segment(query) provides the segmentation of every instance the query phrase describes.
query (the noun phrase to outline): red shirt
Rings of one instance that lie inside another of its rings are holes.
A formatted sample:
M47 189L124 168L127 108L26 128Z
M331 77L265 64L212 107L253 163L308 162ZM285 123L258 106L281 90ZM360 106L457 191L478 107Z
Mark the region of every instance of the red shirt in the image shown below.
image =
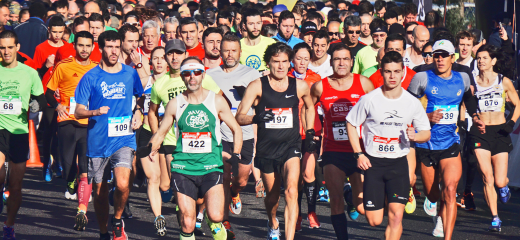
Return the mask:
M55 65L62 60L70 57L74 57L76 54L73 43L66 43L64 46L60 47L56 53L55 61ZM101 53L99 49L99 45L95 42L94 44L94 48L89 58L93 61L98 62L101 60Z
M19 51L17 53L22 57L26 59L24 62L21 62L24 64L36 70L37 70L36 65L33 59L30 58L30 57L23 53Z
M190 54L187 56L195 56L202 60L205 58L205 52L200 42L194 48L190 49L189 50L187 46L186 45L187 51Z
M311 88L313 84L321 80L321 76L309 69L307 69L307 71L303 80L308 84L309 88ZM315 112L314 129L316 132L316 136L321 136L321 132L322 126L317 111L317 107L321 104L317 103L315 106ZM300 134L303 140L304 138L305 140L305 130L301 124L300 125ZM288 73L288 77L296 78L293 73L295 69L291 69ZM300 109L301 110L304 104L303 100L300 99L298 109ZM300 121L301 123L301 112L298 113Z
M34 55L34 59L33 59L36 65L37 69L41 68L45 63L47 59L50 55L56 55L57 50L61 47L55 47L49 44L49 40L46 40L40 44L36 47ZM67 42L63 41L64 45L65 44Z
M406 90L408 87L412 79L416 72L411 69L407 67L405 67L403 74L402 87ZM381 74L381 69L378 69L375 73L370 76L370 79L374 86L374 88L376 88L380 87L384 84L384 80L382 75Z
M338 152L354 152L348 138L346 130L346 117L349 112L365 93L362 87L359 74L354 74L352 86L348 90L342 91L338 91L331 86L328 78L322 79L323 91L319 100L321 103L324 113L324 122L323 151Z

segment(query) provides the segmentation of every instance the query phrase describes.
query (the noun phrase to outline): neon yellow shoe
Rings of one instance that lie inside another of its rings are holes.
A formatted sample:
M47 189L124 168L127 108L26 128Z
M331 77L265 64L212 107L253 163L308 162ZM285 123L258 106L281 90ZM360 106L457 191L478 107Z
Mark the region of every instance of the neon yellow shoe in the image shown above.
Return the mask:
M413 193L413 189L411 188L410 187L409 199L405 206L405 209L406 213L411 214L415 211L416 207L416 201L415 197Z
M227 240L227 232L225 227L222 223L222 222L215 223L210 221L209 218L205 212L205 218L206 222L210 229L214 240Z

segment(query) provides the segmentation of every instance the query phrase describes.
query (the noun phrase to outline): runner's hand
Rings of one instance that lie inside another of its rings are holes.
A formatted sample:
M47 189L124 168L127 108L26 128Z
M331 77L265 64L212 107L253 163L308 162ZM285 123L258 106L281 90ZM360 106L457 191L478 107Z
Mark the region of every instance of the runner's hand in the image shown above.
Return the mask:
M61 104L58 104L57 108L56 106L56 110L58 114L58 115L61 119L65 119L69 118L69 116L68 109L70 108Z
M499 32L500 38L504 41L508 40L508 36L506 31L504 27L500 27L502 28L499 28Z
M231 153L231 158L227 159L226 162L230 164L231 164L232 168L232 172L235 177L238 177L239 166L239 162L240 158L239 159L239 154L235 153Z
M141 113L140 111L135 111L134 115L132 119L132 129L135 130L136 130L140 128L142 124L142 120Z
M407 135L410 142L411 140L411 142L415 141L415 130L411 124L407 124L408 128L407 129Z
M109 109L111 109L107 106L103 106L96 110L94 115L97 116L104 115L102 114L107 114Z
M480 134L485 134L485 123L476 116L473 117L473 122L476 127L477 125L478 130L482 133Z
M428 118L430 121L431 122L435 123L439 123L442 118L443 114L440 112L444 110L443 109L439 109L437 110L436 110L430 113L427 113Z
M306 135L305 142L306 151L310 153L315 151L317 146L317 142L314 139L315 135L315 131L314 129L310 129L306 131L305 134Z
M270 111L265 111L259 114L254 116L253 118L253 122L254 124L258 124L262 122L266 122L270 121L275 118L273 117L275 116L271 109Z
M141 64L141 59L138 52L134 49L135 50L132 50L130 54L130 58L135 65L139 64L140 62Z
M369 159L363 154L361 154L360 156L359 154L358 161L357 159L358 165L356 166L362 170L366 171L367 170L372 166Z
M49 55L45 63L45 66L48 68L50 68L54 66L55 56L56 55L52 54L50 55Z

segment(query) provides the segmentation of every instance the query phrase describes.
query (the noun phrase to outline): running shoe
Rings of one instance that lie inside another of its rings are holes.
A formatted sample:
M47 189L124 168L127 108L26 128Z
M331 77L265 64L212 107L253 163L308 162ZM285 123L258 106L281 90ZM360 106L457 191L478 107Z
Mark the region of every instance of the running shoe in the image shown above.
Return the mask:
M458 207L465 208L464 199L463 195L458 193L456 195L456 203Z
M196 219L196 223L195 230L194 232L195 236L204 236L205 234L202 230L202 222L204 219L204 215L202 215L202 218L197 217ZM178 213L178 205L176 208L177 213ZM176 215L180 216L180 214L178 214Z
M296 232L298 232L302 231L302 225L301 227L302 221L302 216L298 216L297 222L296 225Z
M327 190L323 187L321 187L318 193L317 202L329 202L328 193L327 195L328 191L329 190Z
M168 191L160 191L162 200L163 203L167 203L170 202L173 197L173 191L170 189L166 190Z
M167 231L166 228L166 223L165 218L161 215L160 215L156 217L154 221L154 225L157 232L157 235L161 236L165 236Z
M235 239L235 235L231 227L231 223L230 225L229 221L226 220L221 223L224 225L224 226L226 230L227 234L227 238L228 240L233 239Z
M307 219L309 222L309 228L320 228L321 226L320 222L318 220L317 216L315 212L312 212L308 214Z
M411 214L416 210L416 199L413 193L413 189L411 188L409 193L409 197L408 201L405 206L405 209L406 213Z
M255 186L256 197L259 198L265 197L265 194L263 182L260 178L260 180L256 181Z
M505 204L506 203L508 202L511 197L511 193L507 185L506 187L504 187L499 189L500 195L500 201Z
M110 189L109 192L109 202L110 206L114 206L114 197L115 187L114 187Z
M493 221L492 219L491 225L488 229L488 231L493 232L500 232L501 230L501 225L502 221L497 217L495 217L494 219L493 217Z
M107 180L107 183L112 183L114 179L113 169L112 171L111 169L111 176L109 180Z
M65 198L69 200L77 200L77 195L76 193L72 194L69 194L71 193L67 190L65 193Z
M51 182L52 180L53 174L52 169L51 162L49 159L49 163L45 166L43 170L44 178L46 182Z
M13 227L8 227L4 225L3 228L3 240L13 240L17 239L15 237L15 232Z
M125 219L129 219L133 218L133 215L130 209L130 206L128 200L127 201L127 202L121 217Z
M470 211L475 211L477 208L474 202L474 197L472 192L468 193L464 193L463 201L464 199L465 210Z
M415 185L412 187L414 196L419 197L421 196L421 192L418 190L417 190Z
M269 225L269 220L267 224L268 229L267 240L279 240L281 235L280 234L280 226L278 226L278 229L272 229ZM278 219L277 220L278 222Z
M59 162L59 161L54 162L54 159L52 155L49 157L51 157L51 161L55 163L53 165L51 162L51 166L52 165L54 169L53 170L57 178L62 178L62 173L63 169Z
M347 205L347 209L349 218L354 221L356 221L359 216L359 214L356 209L355 205L353 203L352 191L351 184L349 183L345 183L343 191L345 201ZM325 194L329 193L328 192L326 189Z
M428 198L426 196L423 207L425 212L430 216L436 216L437 214L437 209L436 202L434 203L430 202Z
M124 222L122 219L116 220L113 217L112 222L112 232L113 236L112 240L128 240L128 237L124 229Z
M444 237L443 227L442 218L439 216L433 216L433 220L435 225L435 229L433 230L432 235L435 237Z
M72 195L76 194L77 187L77 183L75 178L74 181L70 182L67 183L67 191L68 191L70 195Z
M347 209L349 218L353 221L356 221L359 216L359 213L354 205L350 205L352 206L346 206L348 207Z
M240 196L238 193L237 196L231 198L231 202L229 206L229 209L233 214L238 215L240 214L242 209L242 205L241 201Z
M75 218L75 224L73 228L74 230L79 231L84 231L86 226L88 223L88 219L85 212L86 211L80 210L79 209Z
M206 222L209 227L212 234L213 239L216 240L226 240L227 238L227 232L225 227L222 223L222 222L215 223L210 221L208 217L206 215L205 220L206 218Z

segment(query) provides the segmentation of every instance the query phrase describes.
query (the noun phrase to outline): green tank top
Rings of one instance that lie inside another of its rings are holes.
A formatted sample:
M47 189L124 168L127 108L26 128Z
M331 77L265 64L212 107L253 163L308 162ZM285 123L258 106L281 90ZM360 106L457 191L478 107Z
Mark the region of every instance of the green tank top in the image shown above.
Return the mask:
M202 104L190 104L185 100L183 95L177 96L177 110L176 118L177 126L176 130L177 142L177 147L173 154L173 159L171 163L171 171L183 174L199 176L218 171L223 172L222 150L220 126L220 122L215 105L215 92L209 91L208 95Z

